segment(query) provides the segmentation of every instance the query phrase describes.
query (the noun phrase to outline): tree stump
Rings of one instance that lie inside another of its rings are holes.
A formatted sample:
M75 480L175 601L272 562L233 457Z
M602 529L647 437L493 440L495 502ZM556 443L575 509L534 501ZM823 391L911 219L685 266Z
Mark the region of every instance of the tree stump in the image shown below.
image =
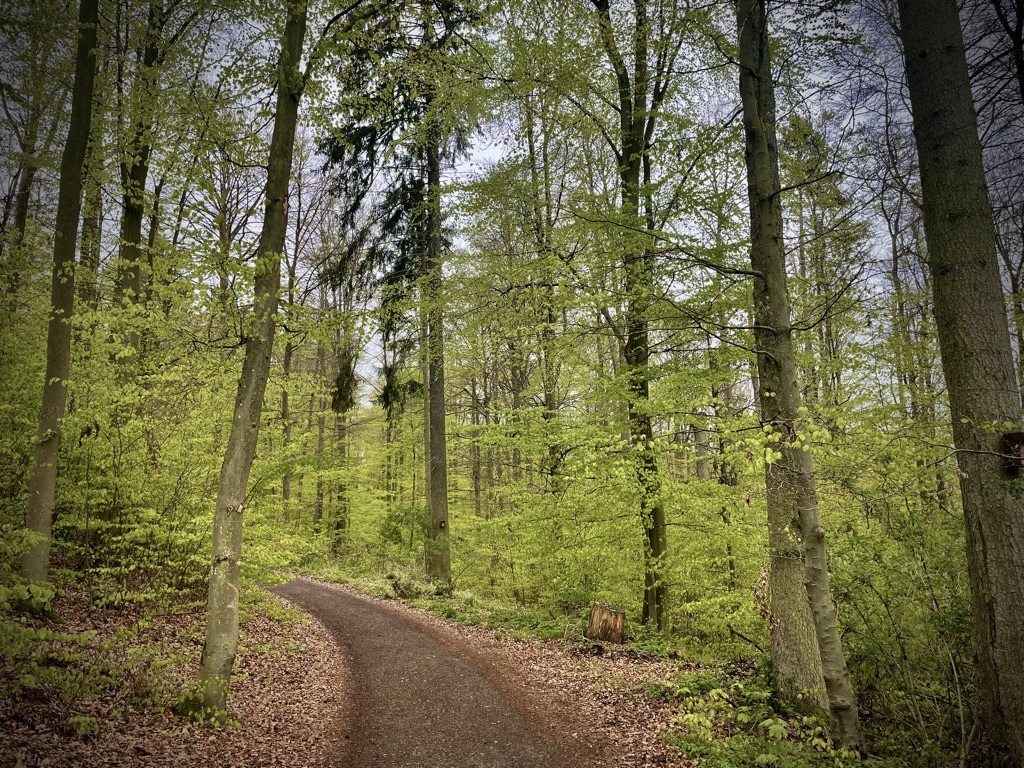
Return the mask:
M595 603L592 608L586 635L587 639L598 640L620 644L625 642L624 626L625 611L603 604Z

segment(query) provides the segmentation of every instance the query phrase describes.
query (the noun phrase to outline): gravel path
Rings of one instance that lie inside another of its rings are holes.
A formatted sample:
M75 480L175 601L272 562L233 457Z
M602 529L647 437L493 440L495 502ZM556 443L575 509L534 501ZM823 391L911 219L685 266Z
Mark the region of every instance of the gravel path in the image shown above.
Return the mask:
M274 590L310 613L326 627L346 654L353 689L346 725L348 750L341 763L347 768L593 768L603 763L601 746L585 742L578 725L545 707L545 696L533 696L522 682L509 679L500 657L479 648L467 647L459 635L397 608L347 591L297 579Z

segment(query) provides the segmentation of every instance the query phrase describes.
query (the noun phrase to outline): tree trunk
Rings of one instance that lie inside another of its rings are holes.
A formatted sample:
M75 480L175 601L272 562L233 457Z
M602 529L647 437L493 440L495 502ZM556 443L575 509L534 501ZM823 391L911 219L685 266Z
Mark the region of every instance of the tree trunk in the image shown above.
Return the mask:
M780 457L766 464L766 483L769 524L771 643L774 677L781 694L794 703L809 691L812 702L820 704L823 681L832 720L832 738L843 748L857 747L861 738L857 706L845 661L828 581L825 536L818 509L812 453L806 437L800 434L799 414L802 406L792 334L786 276L775 117L774 85L770 65L764 0L740 0L737 5L739 40L740 77L751 222L751 263L756 275L754 282L755 337L760 387L761 421L772 428L774 436L767 448Z
M220 476L214 523L206 637L199 676L200 700L187 700L181 705L188 714L216 714L225 712L227 692L238 641L239 578L243 517L248 479L257 444L263 400L269 374L280 283L280 266L287 226L287 199L299 106L304 80L300 67L306 24L306 0L289 4L277 74L277 106L270 148L262 230L257 247L257 263L253 312L236 399L233 420Z
M934 309L961 481L980 702L980 721L998 756L986 763L1024 766L1024 570L1024 498L1005 469L1000 432L1021 429L1022 414L1016 381L989 200L957 6L954 0L899 0L901 28L922 185L924 223L934 290Z
M152 150L150 100L157 98L156 93L143 93L142 98L136 99L142 112L133 126L120 167L122 191L122 209L117 286L119 303L124 307L141 304L142 294L141 262L142 258L142 227L145 211L145 193ZM151 2L144 46L139 53L140 67L134 89L150 90L155 85L156 65L160 58L160 42L163 11L160 2ZM125 339L128 345L138 351L139 341L136 318L128 317Z
M80 296L86 307L93 312L97 310L99 302L98 276L100 265L103 214L101 173L102 163L101 157L102 148L96 145L95 140L90 145L88 163L92 172L85 190L80 256L81 278L79 285Z
M426 149L427 161L427 195L426 234L427 256L425 270L427 337L428 446L428 504L430 516L430 531L427 549L427 576L446 587L451 584L450 550L448 520L448 492L445 412L444 335L442 297L441 250L440 161L439 142L432 136Z
M616 80L619 145L616 150L619 168L620 214L625 225L620 232L625 291L627 298L623 350L629 396L627 407L629 437L639 489L641 522L645 538L645 563L642 623L653 623L659 631L667 627L667 588L661 577L667 546L665 507L661 498L661 483L653 441L653 423L649 412L650 388L650 346L648 316L654 288L654 258L642 233L652 228L652 214L649 196L646 221L640 207L642 181L650 181L649 147L653 144L657 114L671 79L671 54L658 55L658 69L652 73L648 68L650 30L646 0L639 0L634 4L633 23L632 74L616 42L609 0L592 0L597 13L601 41ZM670 48L671 41L663 39L660 43Z
M13 236L9 242L10 250L8 261L8 279L5 291L12 297L16 294L21 282L21 270L27 266L20 250L24 241L28 222L31 199L31 193L38 168L36 156L37 128L35 122L29 126L28 134L21 142L19 149L22 156L21 164L16 173L17 184L14 202ZM9 244L0 242L0 250Z
M336 555L340 550L341 542L349 523L349 484L348 480L349 470L349 463L348 458L349 450L347 422L347 415L343 413L335 415L335 437L338 449L339 463L342 472L336 495L337 503L337 509L332 525L332 530L330 544L331 549Z
M292 436L292 421L290 407L290 398L288 389L294 349L290 338L286 343L283 360L283 384L281 396L281 414L283 425L283 445L286 455L290 447ZM282 478L282 499L284 508L283 517L284 521L288 522L290 518L291 486L292 475L290 470L286 470Z
M26 526L44 537L22 559L21 572L24 577L41 581L47 580L61 433L61 422L65 411L71 358L71 321L74 309L76 245L81 208L84 162L91 129L93 93L96 69L96 51L98 0L82 0L79 13L76 61L69 130L62 156L55 229L53 269L51 283L51 311L48 324L46 370L35 452L26 511Z

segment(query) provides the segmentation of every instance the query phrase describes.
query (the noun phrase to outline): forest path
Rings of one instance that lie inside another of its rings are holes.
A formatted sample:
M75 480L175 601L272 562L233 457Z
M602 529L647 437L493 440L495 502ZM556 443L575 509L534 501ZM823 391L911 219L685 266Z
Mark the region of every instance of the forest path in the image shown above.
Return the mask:
M604 764L601 747L579 738L584 731L565 718L565 708L557 714L548 708L549 695L540 696L517 680L511 680L499 654L479 645L467 645L465 638L404 608L338 588L299 578L274 590L307 611L324 625L345 652L352 683L346 741L349 750L340 763L347 768L590 768Z

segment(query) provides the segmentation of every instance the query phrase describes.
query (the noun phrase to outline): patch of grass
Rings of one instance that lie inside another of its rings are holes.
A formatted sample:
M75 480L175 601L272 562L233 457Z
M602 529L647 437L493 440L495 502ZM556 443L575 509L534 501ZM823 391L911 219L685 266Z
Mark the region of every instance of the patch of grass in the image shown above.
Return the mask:
M457 591L450 596L424 595L406 601L410 604L421 607L444 619L500 631L510 636L531 637L547 640L576 636L582 631L580 622L574 617L553 616L541 612L486 599L469 592Z
M412 569L393 569L377 577L359 576L348 573L335 565L319 567L315 573L307 574L330 582L351 586L368 595L391 599L399 599L409 605L422 608L443 619L499 631L508 636L532 637L548 640L582 636L585 625L585 617L570 615L556 615L537 609L533 609L483 597L475 593L458 589L448 593L423 578L422 574Z

